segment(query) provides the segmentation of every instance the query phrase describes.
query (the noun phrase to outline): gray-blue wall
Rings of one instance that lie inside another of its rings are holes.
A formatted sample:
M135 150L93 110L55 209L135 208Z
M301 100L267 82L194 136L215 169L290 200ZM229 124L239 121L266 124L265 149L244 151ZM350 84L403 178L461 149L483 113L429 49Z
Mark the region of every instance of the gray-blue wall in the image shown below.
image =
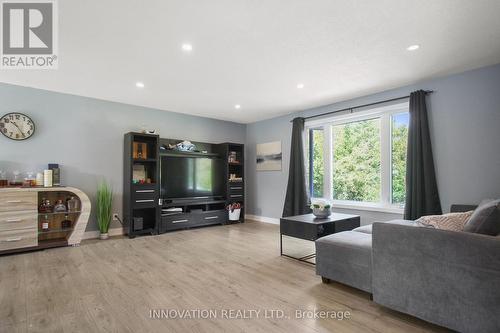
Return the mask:
M64 184L82 189L93 200L98 182L102 179L108 180L114 188L114 212L121 214L121 205L123 162L123 134L130 131L139 131L142 126L158 129L161 137L187 139L195 141L245 143L245 125L135 106L17 86L0 84L0 115L10 112L22 112L32 117L36 124L36 133L29 140L18 142L10 140L0 135L0 170L8 170L10 175L13 170L26 171L38 171L47 168L48 163L60 163L62 171L62 180ZM87 230L97 230L93 214ZM119 227L115 222L111 227Z
M281 216L287 180L291 129L289 120L297 116L305 116L365 103L401 96L418 89L431 89L436 91L429 98L430 124L439 186L443 207L447 208L452 203L478 203L481 199L489 197L500 198L500 153L500 64L396 89L364 97L247 125L233 123L140 107L4 84L0 84L0 114L17 111L26 113L33 117L37 125L37 131L33 138L23 142L15 142L0 136L0 170L39 171L51 162L61 164L63 182L67 185L78 187L94 198L96 185L101 178L111 181L116 193L114 211L121 213L123 133L138 130L143 126L159 129L161 137L188 138L195 141L222 142L227 141L246 143L247 155L246 162L247 214L275 218ZM257 172L255 166L255 144L281 140L283 148L283 170L279 172ZM362 215L362 223L399 217L399 215L364 211L353 211ZM93 218L87 230L96 230Z
M439 190L443 207L446 211L452 203L477 203L485 198L500 198L500 64L459 74L432 80L347 101L333 104L247 125L246 145L247 153L246 167L247 173L247 213L259 216L277 218L281 216L286 188L290 148L291 127L290 120L295 117L312 115L343 108L407 95L412 91L420 89L435 90L428 98L430 124ZM255 145L259 143L282 140L283 158L283 170L279 172L257 172L255 162ZM362 211L354 211L361 214L363 224L378 220L383 220L401 216L397 215ZM349 212L349 210L336 210Z

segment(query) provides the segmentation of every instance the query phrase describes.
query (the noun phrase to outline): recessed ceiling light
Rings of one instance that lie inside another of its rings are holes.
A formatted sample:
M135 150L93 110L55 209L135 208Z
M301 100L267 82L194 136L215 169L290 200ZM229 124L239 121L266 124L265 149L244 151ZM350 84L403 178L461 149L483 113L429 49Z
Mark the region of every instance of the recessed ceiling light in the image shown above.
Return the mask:
M188 52L192 51L193 47L192 45L188 43L184 43L183 45L182 43L182 50Z
M241 105L237 104L233 107L236 109L240 109L241 107Z
M144 88L144 86L145 86L143 82L136 82L136 87L139 88Z
M299 89L303 89L304 88L304 84L303 83L299 83L298 85L297 83L297 88Z
M414 51L418 49L419 49L420 46L416 44L415 45L411 45L408 47L407 48L408 51Z

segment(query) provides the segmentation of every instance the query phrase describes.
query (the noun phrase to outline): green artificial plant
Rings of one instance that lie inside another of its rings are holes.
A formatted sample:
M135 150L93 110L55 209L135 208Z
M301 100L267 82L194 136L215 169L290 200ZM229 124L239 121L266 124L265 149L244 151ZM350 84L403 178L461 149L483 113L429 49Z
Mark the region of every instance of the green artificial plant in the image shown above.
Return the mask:
M103 234L107 233L112 219L112 209L113 193L111 187L104 181L98 185L97 194L97 219L99 230Z

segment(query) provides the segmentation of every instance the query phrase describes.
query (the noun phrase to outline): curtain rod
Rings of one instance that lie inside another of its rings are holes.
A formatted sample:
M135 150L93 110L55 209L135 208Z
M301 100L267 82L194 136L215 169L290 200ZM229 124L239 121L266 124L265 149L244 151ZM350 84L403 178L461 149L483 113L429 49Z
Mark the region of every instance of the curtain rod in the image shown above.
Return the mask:
M408 95L404 96L390 99L361 105L351 107L333 111L326 112L321 114L314 115L306 117L303 117L305 120L324 116L341 112L349 111L354 112L353 110L370 106L386 103L403 99L409 98L410 96ZM426 90L425 93L428 94L435 92L431 90ZM293 121L292 119L291 122Z

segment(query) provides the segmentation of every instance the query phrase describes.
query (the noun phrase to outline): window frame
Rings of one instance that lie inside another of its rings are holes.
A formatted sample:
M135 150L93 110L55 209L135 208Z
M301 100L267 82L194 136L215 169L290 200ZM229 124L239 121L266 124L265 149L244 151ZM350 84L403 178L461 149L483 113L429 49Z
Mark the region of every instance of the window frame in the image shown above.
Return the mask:
M324 133L324 171L323 198L332 201L333 207L350 209L376 211L402 214L404 210L404 205L396 204L392 204L392 116L395 115L409 112L409 101L397 103L333 116L318 119L306 120L305 125L305 131L309 148L306 158L309 167L308 172L307 179L311 180L312 170L311 149L312 143L310 139L310 130L319 129L323 129ZM332 126L341 125L348 123L371 119L380 119L380 148L381 154L380 158L381 168L381 173L380 202L375 203L344 200L333 200L333 186L332 182L333 170L333 136Z

